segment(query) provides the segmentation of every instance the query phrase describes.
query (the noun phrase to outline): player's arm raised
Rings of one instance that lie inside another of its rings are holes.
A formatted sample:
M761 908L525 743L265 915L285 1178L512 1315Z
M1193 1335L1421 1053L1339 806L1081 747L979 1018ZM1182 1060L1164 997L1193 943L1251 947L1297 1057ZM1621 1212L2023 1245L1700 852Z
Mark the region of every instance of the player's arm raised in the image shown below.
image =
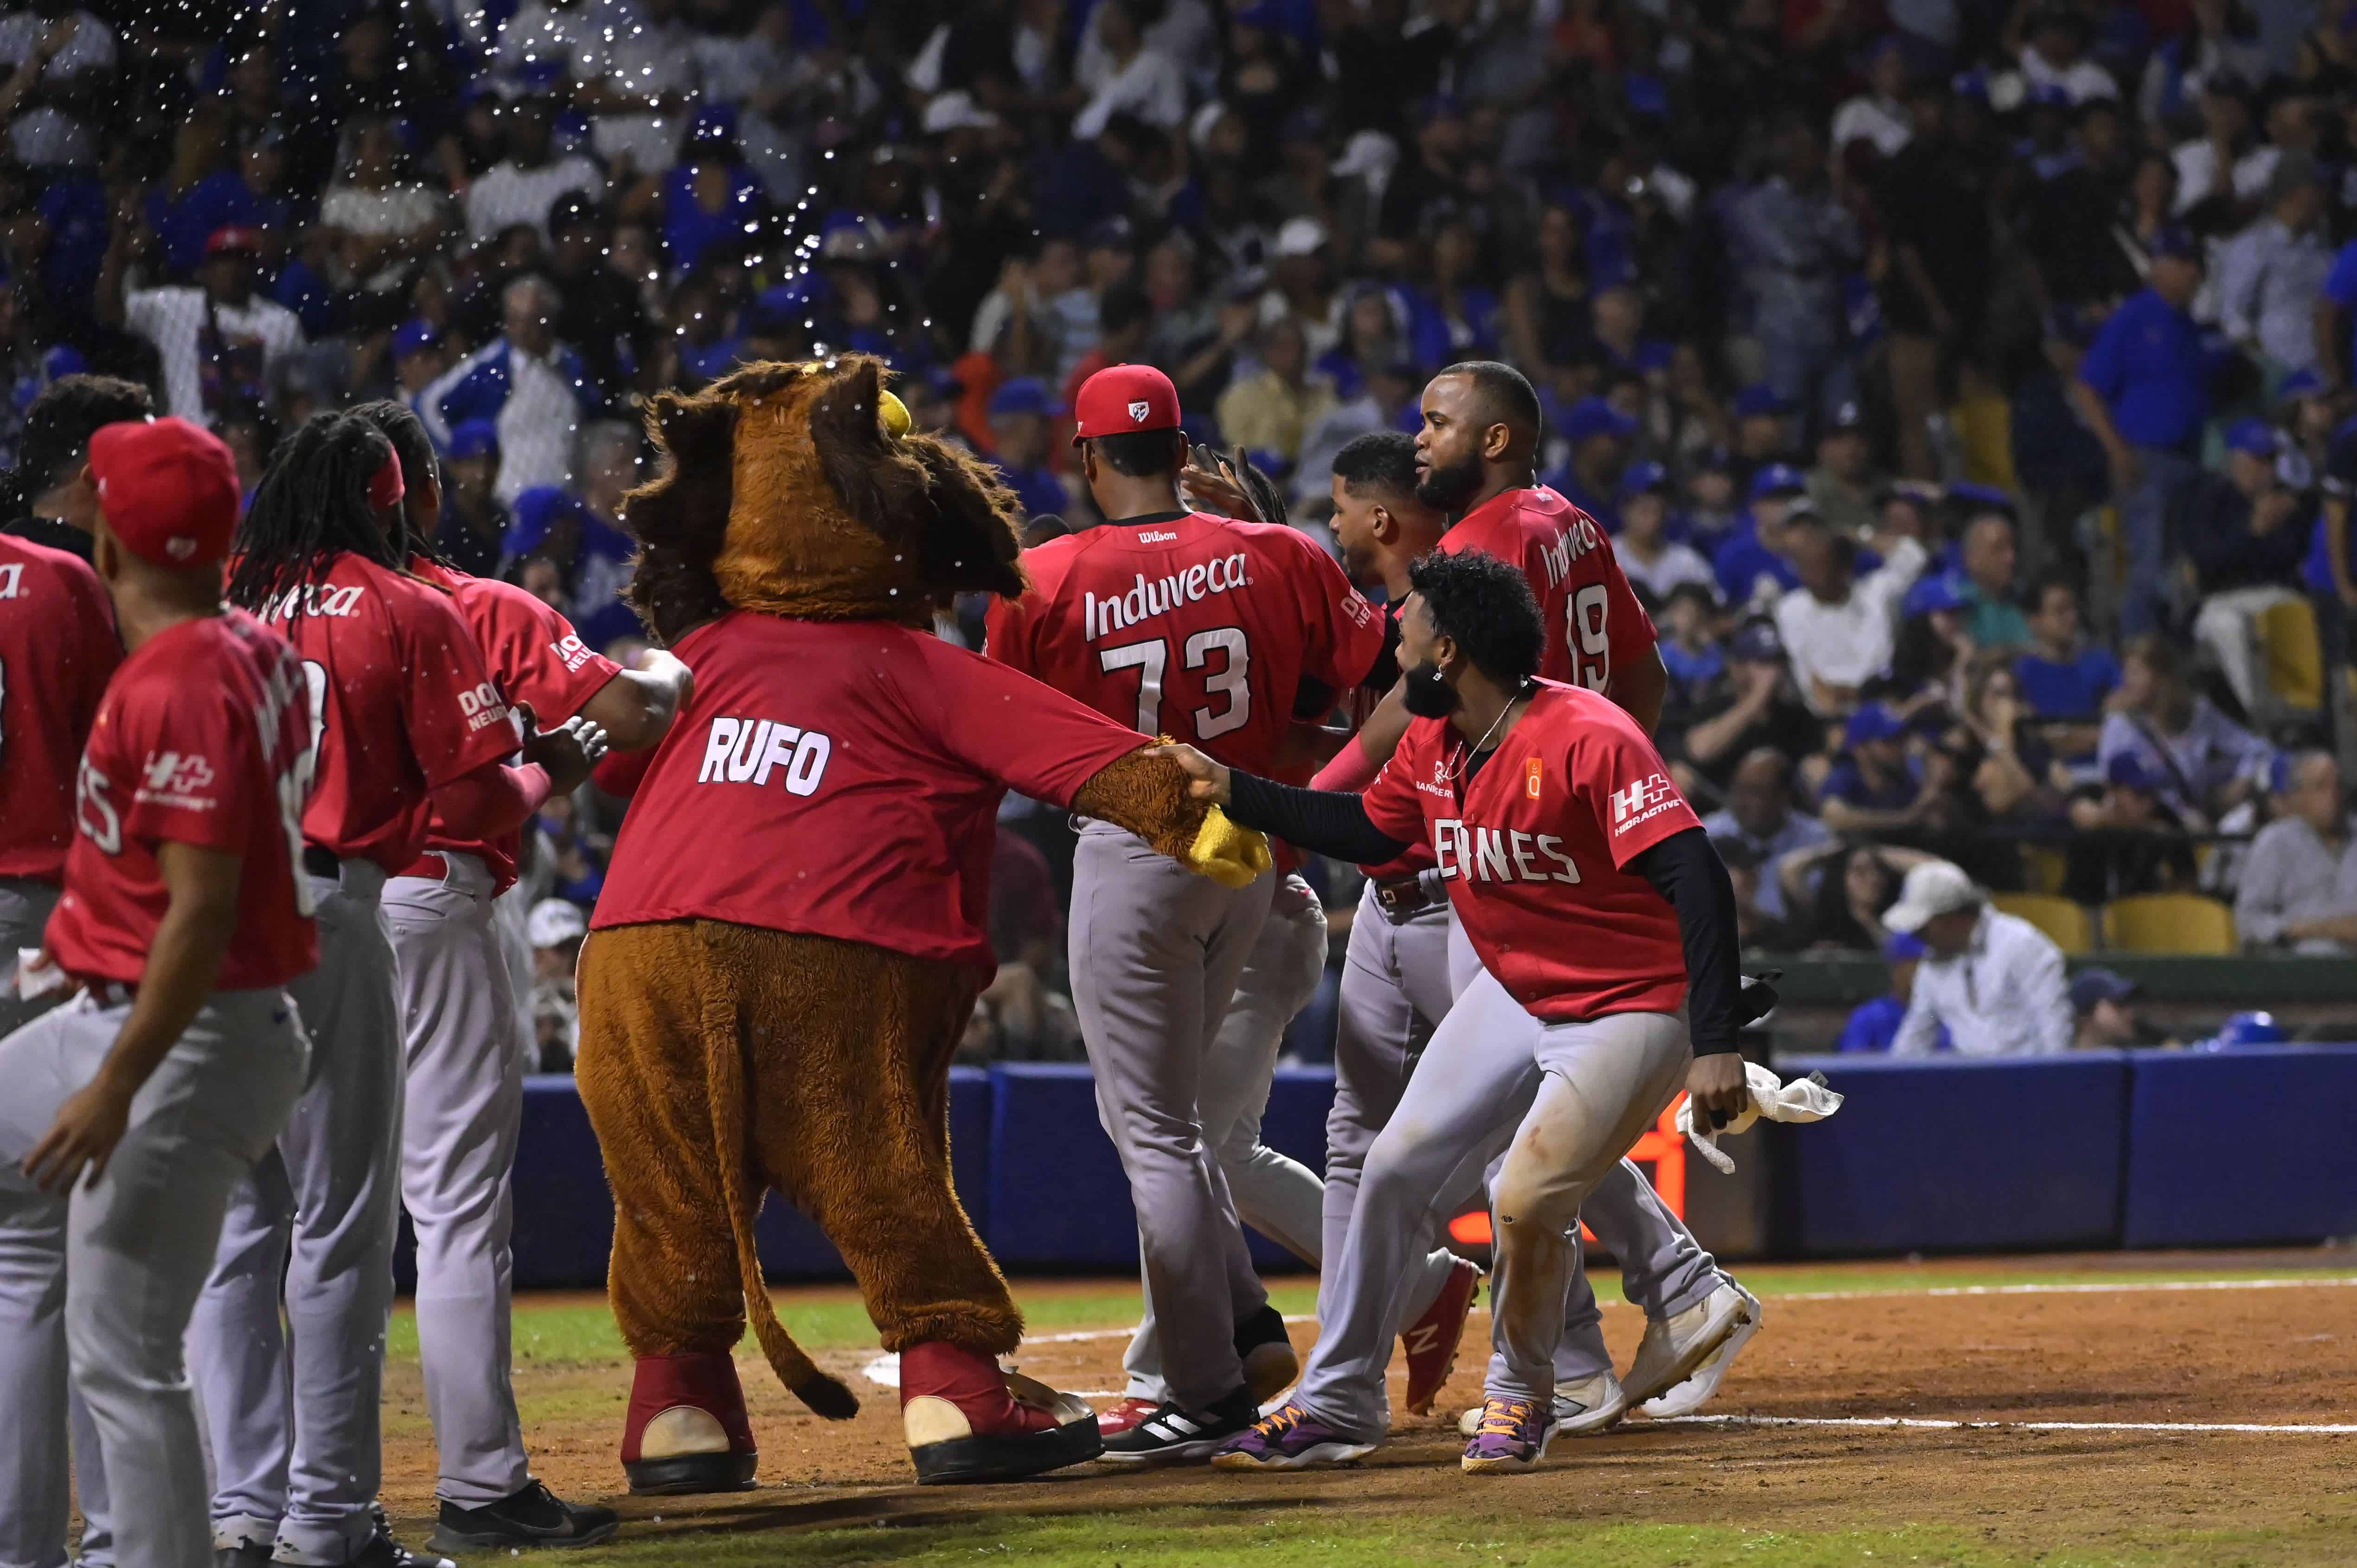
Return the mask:
M23 1170L44 1191L64 1190L86 1169L95 1184L127 1127L132 1100L188 1026L212 992L238 920L242 860L238 852L167 840L157 846L157 862L168 897L128 1016L92 1080L62 1101L53 1125L23 1158Z
M577 715L601 729L613 750L633 753L650 748L661 742L678 713L685 708L693 696L693 677L688 666L666 650L650 648L641 652L633 667L620 670L581 705Z

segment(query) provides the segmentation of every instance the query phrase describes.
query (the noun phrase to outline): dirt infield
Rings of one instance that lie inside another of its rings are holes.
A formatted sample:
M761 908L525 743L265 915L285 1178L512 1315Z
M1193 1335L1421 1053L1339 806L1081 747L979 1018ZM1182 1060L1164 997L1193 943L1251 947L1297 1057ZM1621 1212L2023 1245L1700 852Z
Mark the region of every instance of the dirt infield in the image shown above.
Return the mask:
M1793 1424L1643 1423L1560 1445L1538 1474L1478 1481L1458 1471L1455 1412L1477 1400L1486 1316L1477 1315L1441 1409L1395 1427L1391 1443L1355 1471L1265 1477L1200 1470L1110 1474L1092 1466L1026 1486L950 1492L910 1486L893 1392L857 1376L876 1352L836 1351L820 1359L850 1378L867 1406L851 1423L825 1423L802 1411L754 1359L740 1360L762 1448L761 1489L731 1498L622 1500L635 1533L920 1522L948 1511L1071 1514L1164 1506L1213 1507L1281 1514L1323 1506L1385 1515L1443 1507L1523 1530L1541 1518L1803 1529L1935 1523L1996 1545L2129 1544L2158 1530L2294 1530L2306 1544L2291 1556L2257 1550L2249 1562L2312 1561L2317 1529L2349 1524L2347 1562L2357 1562L2357 1287L2312 1275L2283 1286L2162 1284L2127 1269L2111 1283L2031 1284L1977 1293L1770 1296L1765 1324L1710 1412ZM613 1453L628 1377L618 1364L533 1367L518 1379L536 1472L566 1495L608 1495L621 1484ZM420 1520L431 1507L432 1453L414 1362L393 1371L385 1498L397 1519ZM1112 1334L1028 1344L1021 1369L1069 1390L1117 1390L1123 1338ZM1643 1326L1636 1311L1615 1304L1604 1316L1608 1338L1625 1367ZM2342 1434L2200 1428L2340 1425ZM1306 1352L1315 1327L1301 1323L1293 1338ZM2046 1262L2118 1268L2120 1259ZM1770 1285L1776 1270L1744 1273Z

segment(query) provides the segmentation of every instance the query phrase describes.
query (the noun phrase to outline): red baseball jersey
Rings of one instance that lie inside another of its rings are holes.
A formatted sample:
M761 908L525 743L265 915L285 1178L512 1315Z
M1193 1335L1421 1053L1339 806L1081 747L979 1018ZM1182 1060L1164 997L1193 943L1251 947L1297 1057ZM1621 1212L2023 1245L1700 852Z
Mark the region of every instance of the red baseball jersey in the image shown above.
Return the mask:
M223 991L279 986L316 967L317 943L308 884L296 875L303 802L310 785L312 726L302 669L293 649L244 611L231 609L176 626L152 638L124 661L108 687L81 761L76 786L77 835L70 851L61 897L47 928L46 946L61 970L81 980L137 983L169 901L156 853L161 843L175 842L235 854L242 860L237 919L216 984Z
M87 563L70 554L9 535L0 535L0 875L55 883L61 878L73 834L73 779L76 765L107 683L122 658L108 596Z
M365 858L397 875L414 862L426 839L426 794L517 750L517 732L472 635L447 591L347 553L337 556L321 580L290 591L266 608L265 622L291 640L301 660L311 703L318 779L303 818L304 838L345 858Z
M1387 834L1428 844L1446 881L1456 913L1486 968L1530 1013L1545 1019L1574 1019L1630 1011L1675 1012L1684 1003L1686 980L1682 939L1674 909L1652 885L1624 868L1646 848L1700 822L1667 777L1666 767L1649 738L1624 709L1582 687L1543 681L1533 702L1469 783L1461 777L1468 747L1445 719L1417 719L1363 798L1368 817Z
M589 699L619 671L619 666L587 646L563 615L519 586L491 579L480 579L419 557L411 563L414 574L447 589L484 656L495 688L508 705L529 704L540 727L553 729L576 714ZM425 849L470 854L481 858L495 875L497 891L503 892L514 883L522 833L514 832L494 841L452 837L436 814L429 822ZM440 866L430 862L411 868L415 875L439 875Z
M1297 691L1306 677L1343 694L1365 677L1383 648L1382 618L1324 549L1290 528L1186 513L1106 523L1025 552L1033 585L1018 601L994 600L987 618L987 655L1072 696L1121 725L1189 742L1232 767L1266 773L1293 717Z
M811 623L737 611L687 634L674 650L696 671L694 698L655 752L623 823L592 922L593 929L694 918L866 941L914 956L992 968L986 907L996 810L1007 787L1060 806L1106 765L1147 743L1145 736L1110 722L1068 696L921 631L881 622Z
M1629 585L1606 532L1592 518L1548 487L1506 490L1469 511L1444 534L1437 548L1453 553L1480 551L1522 568L1541 607L1547 636L1539 672L1543 678L1606 691L1614 671L1642 657L1658 641L1656 629Z

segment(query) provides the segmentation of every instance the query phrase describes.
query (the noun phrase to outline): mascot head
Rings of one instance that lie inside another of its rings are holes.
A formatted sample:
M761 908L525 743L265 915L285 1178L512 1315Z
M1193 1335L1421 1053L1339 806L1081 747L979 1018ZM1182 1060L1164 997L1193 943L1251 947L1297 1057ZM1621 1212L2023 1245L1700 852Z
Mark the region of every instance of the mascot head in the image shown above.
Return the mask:
M938 437L909 432L907 412L882 386L883 363L873 356L847 354L817 362L752 364L689 396L665 392L652 398L647 424L663 457L656 478L626 498L621 523L642 549L629 598L652 633L667 643L732 607L802 619L922 621L956 593L978 590L1011 596L1022 591L1019 504L986 465Z

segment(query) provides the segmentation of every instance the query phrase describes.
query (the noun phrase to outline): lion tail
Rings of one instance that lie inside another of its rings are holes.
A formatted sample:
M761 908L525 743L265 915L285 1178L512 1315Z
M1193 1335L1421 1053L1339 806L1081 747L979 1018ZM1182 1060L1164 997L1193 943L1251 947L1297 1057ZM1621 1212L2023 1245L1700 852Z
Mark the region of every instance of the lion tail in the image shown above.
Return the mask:
M761 1195L748 1179L745 1120L748 1106L744 1069L733 1012L723 1001L716 1005L729 1015L707 1019L705 1032L714 1145L751 1326L766 1359L780 1381L815 1413L832 1420L847 1420L859 1411L858 1399L843 1380L818 1369L780 1322L766 1285L753 1237Z

